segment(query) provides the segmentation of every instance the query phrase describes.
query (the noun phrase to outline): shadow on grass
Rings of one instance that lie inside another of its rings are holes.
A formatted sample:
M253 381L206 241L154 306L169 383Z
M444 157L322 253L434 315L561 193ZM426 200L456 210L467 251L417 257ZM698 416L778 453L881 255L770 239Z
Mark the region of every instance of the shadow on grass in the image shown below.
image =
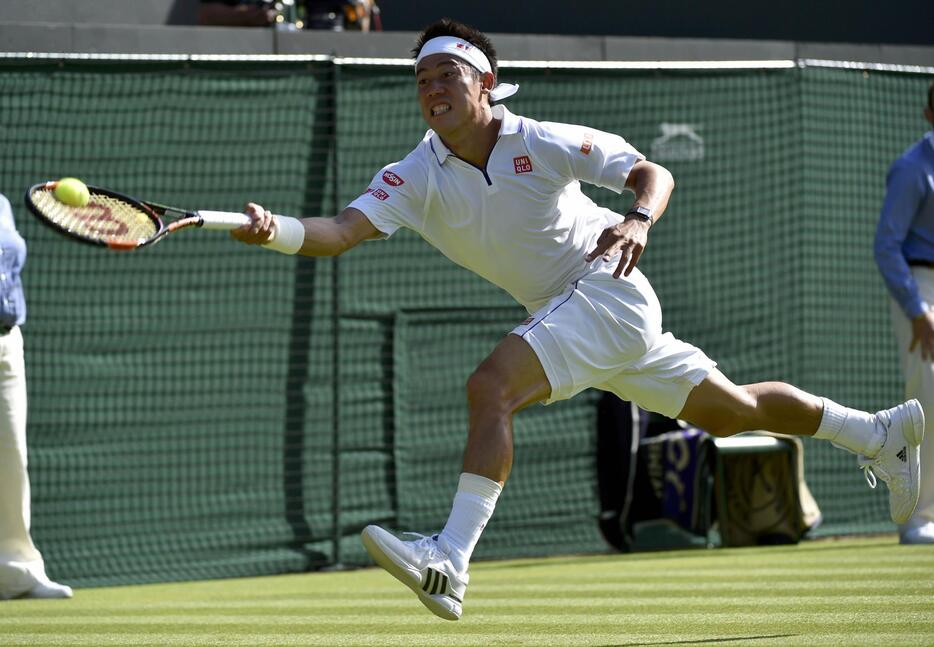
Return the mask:
M620 643L612 645L603 645L597 647L643 647L661 645L677 645L700 644L719 644L737 641L748 641L793 637L798 634L776 634L774 635L745 636L723 637L704 639L672 641L630 643Z

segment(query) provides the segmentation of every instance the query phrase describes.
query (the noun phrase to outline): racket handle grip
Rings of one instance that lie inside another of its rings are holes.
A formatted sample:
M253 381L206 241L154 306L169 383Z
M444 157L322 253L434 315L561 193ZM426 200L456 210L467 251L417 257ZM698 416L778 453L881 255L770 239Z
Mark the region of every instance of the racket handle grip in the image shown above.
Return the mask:
M237 229L251 222L250 217L243 213L215 211L200 210L195 213L202 219L201 227L205 229L214 230L230 230Z

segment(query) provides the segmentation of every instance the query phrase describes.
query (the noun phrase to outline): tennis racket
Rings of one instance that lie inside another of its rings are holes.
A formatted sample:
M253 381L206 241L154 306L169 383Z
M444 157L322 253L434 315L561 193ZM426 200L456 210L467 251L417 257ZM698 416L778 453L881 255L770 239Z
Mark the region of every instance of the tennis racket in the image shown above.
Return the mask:
M195 227L214 230L233 230L249 223L251 218L242 213L211 211L192 211L141 201L103 188L88 186L90 197L88 204L82 207L72 206L60 202L53 194L57 182L50 181L31 186L25 194L25 202L30 211L41 221L55 230L75 240L88 244L123 251L128 251L155 244L169 234L184 228Z

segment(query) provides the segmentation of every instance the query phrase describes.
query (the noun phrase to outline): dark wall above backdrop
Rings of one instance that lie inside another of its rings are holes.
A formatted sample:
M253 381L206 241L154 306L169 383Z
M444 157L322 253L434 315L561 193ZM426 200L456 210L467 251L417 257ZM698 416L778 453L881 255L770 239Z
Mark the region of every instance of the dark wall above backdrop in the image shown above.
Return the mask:
M824 42L934 44L934 2L918 0L898 0L882 3L871 0L852 0L842 3L825 0L799 0L776 3L721 0L714 2L697 2L689 0L656 0L642 3L622 2L596 2L572 3L559 0L474 0L469 3L441 3L429 0L383 0L383 23L386 30L418 30L427 22L445 16L454 17L489 32L582 35L654 36L666 37L768 39Z
M893 0L884 3L873 0L854 0L844 3L827 0L799 0L769 3L765 2L665 0L641 3L613 1L607 2L571 3L558 0L473 0L469 2L438 2L434 0L380 0L384 28L388 31L418 31L428 23L445 15L466 22L492 33L727 39L750 39L873 44L934 45L934 3L929 0ZM0 23L32 23L122 25L195 25L199 0L46 0L40 3L6 1L0 11Z

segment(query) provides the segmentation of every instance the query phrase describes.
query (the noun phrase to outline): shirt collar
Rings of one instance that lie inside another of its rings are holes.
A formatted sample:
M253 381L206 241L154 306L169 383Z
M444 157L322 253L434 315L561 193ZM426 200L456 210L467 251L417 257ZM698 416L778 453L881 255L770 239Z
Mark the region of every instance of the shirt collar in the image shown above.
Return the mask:
M520 118L513 114L501 103L492 107L493 117L502 121L499 133L500 136L516 134L522 130L522 123Z
M520 118L509 111L505 106L499 104L492 107L492 113L494 118L500 121L499 137L516 134L522 132L522 122ZM443 164L447 158L453 154L443 142L439 135L433 131L429 131L429 145L439 164Z
M932 149L934 149L934 130L931 130L926 133L925 137L930 145L931 145Z

